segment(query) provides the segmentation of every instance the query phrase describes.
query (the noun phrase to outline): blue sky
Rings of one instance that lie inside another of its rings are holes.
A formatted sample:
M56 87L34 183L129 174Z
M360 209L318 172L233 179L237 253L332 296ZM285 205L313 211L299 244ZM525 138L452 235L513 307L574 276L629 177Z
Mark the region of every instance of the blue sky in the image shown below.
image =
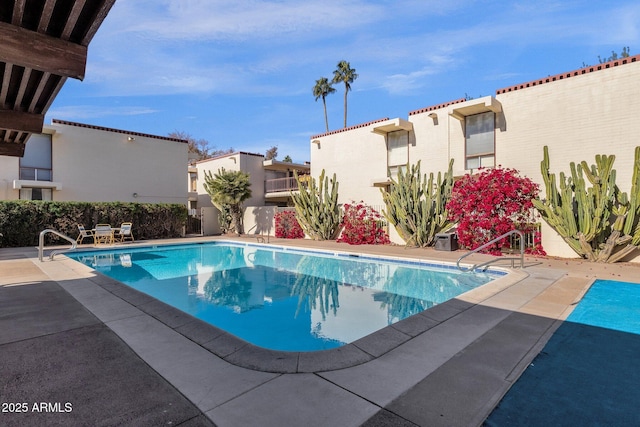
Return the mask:
M607 1L541 0L537 1L399 0L395 1L333 0L117 0L89 47L85 81L69 79L48 111L46 124L54 118L158 135L181 131L208 141L212 147L263 153L271 146L278 145L278 159L290 155L296 163L309 160L309 137L325 132L322 100L315 101L311 91L317 78L330 78L339 60L347 60L359 75L348 95L348 126L383 118L408 118L408 112L468 96L475 97L493 95L497 89L599 63L598 56L604 57L629 45L631 56L640 53L640 3L636 0ZM330 130L342 129L344 85L337 84L335 93L327 97Z

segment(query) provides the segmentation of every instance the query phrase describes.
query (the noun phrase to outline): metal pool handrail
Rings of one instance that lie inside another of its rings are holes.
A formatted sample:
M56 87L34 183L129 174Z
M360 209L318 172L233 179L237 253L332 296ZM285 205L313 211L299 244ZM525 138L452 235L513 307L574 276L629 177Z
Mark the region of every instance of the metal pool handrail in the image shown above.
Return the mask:
M514 261L520 260L520 268L524 268L524 233L518 230L511 230L473 250L466 253L459 258L456 263L457 267L463 272L474 271L480 268L485 267L492 263L505 260L511 260L511 268L515 268ZM518 234L520 241L520 256L518 257L495 258L483 263L476 264L468 268L461 267L460 264L461 260L488 247L493 244L513 234Z
M43 261L44 237L47 233L51 233L56 235L72 243L72 247L68 249L55 250L51 252L49 258L53 261L54 255L74 250L77 248L77 242L73 239L55 230L51 229L46 229L41 232L39 236L39 244L38 248L39 252L39 261L41 262Z

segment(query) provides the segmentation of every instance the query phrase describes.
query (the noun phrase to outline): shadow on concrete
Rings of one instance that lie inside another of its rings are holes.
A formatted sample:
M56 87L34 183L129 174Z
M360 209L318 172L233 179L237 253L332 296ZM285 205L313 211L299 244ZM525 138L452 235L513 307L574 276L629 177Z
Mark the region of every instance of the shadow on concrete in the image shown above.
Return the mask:
M5 260L11 260L26 259L29 258L25 255L12 250L7 250L5 251L0 248L0 261Z
M0 424L4 426L49 425L136 425L212 425L210 421L178 391L145 363L113 332L56 283L49 281L33 281L27 284L0 287L0 377L2 381L0 393L3 410L0 414Z
M543 425L566 426L621 426L640 425L640 413L637 409L640 398L640 370L637 365L640 352L640 335L566 321L560 326L537 357L533 361L484 423L485 426L539 426Z

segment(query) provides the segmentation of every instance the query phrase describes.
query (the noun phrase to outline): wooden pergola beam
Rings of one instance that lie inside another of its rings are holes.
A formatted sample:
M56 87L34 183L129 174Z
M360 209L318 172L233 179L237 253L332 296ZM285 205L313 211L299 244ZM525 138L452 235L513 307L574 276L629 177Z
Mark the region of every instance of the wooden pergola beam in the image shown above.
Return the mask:
M12 110L0 110L0 129L8 129L32 133L41 133L43 128L44 120L44 114L40 114L30 113Z
M12 143L0 142L0 156L24 157L25 143Z
M70 77L83 80L85 74L87 54L87 47L45 35L9 24L0 21L0 58L5 62L65 77Z

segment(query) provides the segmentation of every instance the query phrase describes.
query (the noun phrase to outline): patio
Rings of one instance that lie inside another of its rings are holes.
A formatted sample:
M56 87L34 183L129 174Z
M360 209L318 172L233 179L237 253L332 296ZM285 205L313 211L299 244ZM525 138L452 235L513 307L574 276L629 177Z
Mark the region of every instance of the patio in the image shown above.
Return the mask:
M285 353L275 359L226 335L212 335L212 330L205 324L62 257L40 263L35 248L0 249L0 345L4 361L0 375L8 380L2 391L3 403L28 403L28 412L0 414L3 425L54 424L153 425L161 424L237 426L256 425L354 426L399 425L480 425L565 318L595 278L637 282L638 265L597 265L581 261L527 258L525 271L404 320L361 340L347 350L297 356L295 374L281 367L291 362ZM351 246L329 242L270 239L271 243L360 253L454 261L463 253L388 246ZM47 402L49 411L33 411L33 403ZM204 240L197 238L171 241L179 243ZM471 261L483 261L487 257L475 254ZM64 410L69 402L73 410Z

